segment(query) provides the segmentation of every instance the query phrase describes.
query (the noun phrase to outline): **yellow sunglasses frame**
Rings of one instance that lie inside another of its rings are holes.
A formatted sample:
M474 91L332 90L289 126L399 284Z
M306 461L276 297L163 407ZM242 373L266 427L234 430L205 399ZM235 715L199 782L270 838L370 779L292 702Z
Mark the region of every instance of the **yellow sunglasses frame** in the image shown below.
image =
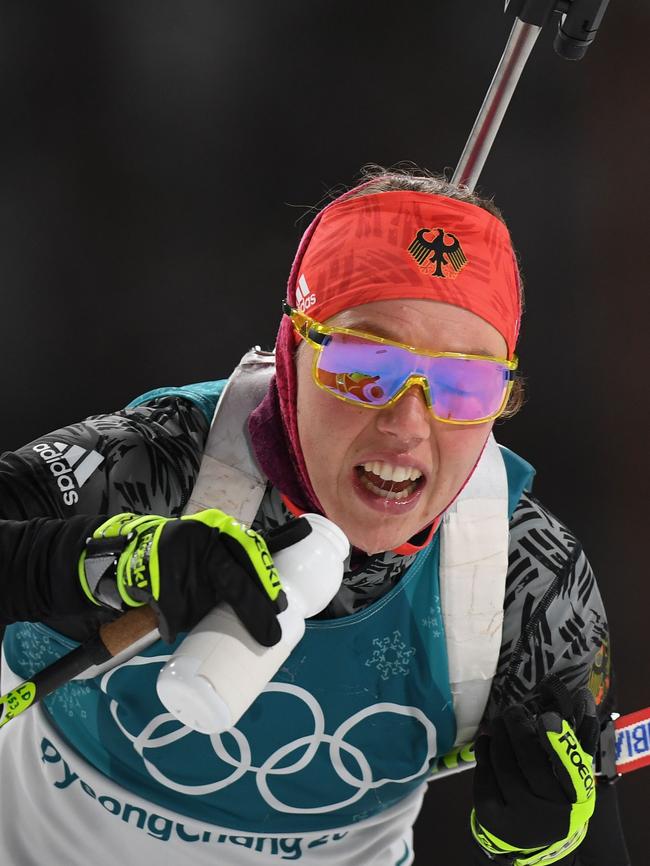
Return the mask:
M370 342L404 349L414 354L435 357L469 360L481 360L499 363L511 372L517 371L519 361L516 355L511 360L492 356L449 352L433 352L419 349L408 344L353 329L328 326L318 322L284 302L282 311L290 318L299 337L315 349L312 367L312 377L316 385L329 395L350 405L371 409L385 409L395 404L405 392L415 385L420 386L427 406L433 417L440 422L460 426L474 425L487 423L499 417L505 409L513 386L513 377L508 381L502 402L498 410L486 418L462 421L439 417L434 410L428 382L425 376L414 374L408 377L403 386L385 403L380 405L360 402L335 392L318 380L318 361L325 345L309 335L313 331L321 335L343 334L362 338Z

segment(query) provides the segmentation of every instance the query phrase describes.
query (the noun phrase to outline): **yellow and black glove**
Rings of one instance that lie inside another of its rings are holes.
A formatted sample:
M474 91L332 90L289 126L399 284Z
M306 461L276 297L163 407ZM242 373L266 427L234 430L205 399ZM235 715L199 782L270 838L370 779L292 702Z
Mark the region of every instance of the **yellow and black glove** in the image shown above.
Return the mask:
M599 727L593 697L585 687L571 697L557 676L548 676L540 686L540 704L532 710L520 705L511 706L491 724L489 734L480 736L475 747L477 763L474 780L474 808L471 815L472 835L488 859L518 866L546 866L563 859L576 849L584 839L595 804L596 792L593 761L599 735Z
M191 630L205 614L221 602L229 603L253 637L262 645L271 646L281 638L281 629L276 615L287 606L279 576L273 562L269 546L275 551L298 541L311 531L308 521L300 518L273 532L268 544L260 534L239 524L235 519L216 509L209 509L193 515L175 519L126 513L110 517L94 531L79 560L78 575L83 592L95 604L119 610L149 604L156 612L162 639L171 643L178 633Z

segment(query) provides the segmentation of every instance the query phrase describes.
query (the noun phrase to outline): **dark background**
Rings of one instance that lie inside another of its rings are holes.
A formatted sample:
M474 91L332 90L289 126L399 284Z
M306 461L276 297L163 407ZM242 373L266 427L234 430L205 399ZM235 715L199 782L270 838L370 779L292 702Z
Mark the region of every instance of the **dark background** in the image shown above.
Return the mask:
M409 160L432 170L454 168L510 30L499 0L445 0L389 3L282 0L157 0L0 2L0 6L0 335L3 409L0 450L10 449L86 415L118 408L150 387L223 377L252 343L272 347L287 272L307 211L333 186L352 183L363 163ZM650 9L646 0L612 0L596 43L581 63L567 63L552 53L553 27L542 33L478 186L501 205L521 256L527 287L527 313L519 350L528 381L529 402L520 416L497 429L498 438L537 465L536 492L581 538L599 578L611 620L621 713L650 705L650 665L645 641L650 596L647 559L648 453L648 218L650 133L648 40ZM468 773L431 790L417 829L418 864L451 853L468 820L470 778ZM622 779L619 788L630 850L635 863L646 862L644 812L650 786L650 768Z

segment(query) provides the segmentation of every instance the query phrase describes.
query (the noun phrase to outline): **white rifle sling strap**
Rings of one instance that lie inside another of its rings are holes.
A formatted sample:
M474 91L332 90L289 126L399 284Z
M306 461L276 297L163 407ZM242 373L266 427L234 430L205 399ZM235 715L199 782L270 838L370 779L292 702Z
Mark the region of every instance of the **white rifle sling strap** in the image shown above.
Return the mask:
M443 516L440 540L440 581L441 603L446 636L449 676L457 727L456 745L469 743L474 737L486 706L501 647L505 585L507 572L509 535L507 476L503 459L494 438L491 434L476 468L465 488Z
M267 480L258 466L249 443L248 418L264 397L274 372L274 354L255 348L246 353L228 381L219 399L208 435L197 479L184 513L191 514L209 508L218 508L249 526L256 515L265 491Z

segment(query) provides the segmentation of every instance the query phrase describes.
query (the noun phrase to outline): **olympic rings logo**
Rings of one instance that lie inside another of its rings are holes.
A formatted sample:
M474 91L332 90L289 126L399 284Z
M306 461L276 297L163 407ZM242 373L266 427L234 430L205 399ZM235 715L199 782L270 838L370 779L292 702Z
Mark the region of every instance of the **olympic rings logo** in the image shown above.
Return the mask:
M248 772L255 775L258 791L266 803L276 811L289 814L321 814L342 809L358 801L370 791L391 783L406 783L419 777L428 769L431 759L436 756L437 739L435 726L420 708L387 702L380 702L361 709L339 725L333 734L326 733L324 713L316 698L305 689L291 684L269 682L263 693L282 693L302 701L311 713L313 731L278 748L259 765L253 764L251 746L245 735L236 726L227 733L235 742L238 755L230 754L219 733L209 737L214 753L233 771L224 778L197 785L186 785L168 777L145 755L145 751L163 748L195 732L183 725L171 713L162 713L152 718L138 735L129 732L119 717L119 701L111 699L110 712L119 730L131 743L150 776L160 784L181 794L197 796L213 793L233 785ZM381 713L388 713L409 717L422 726L426 740L426 752L421 764L413 773L398 778L384 777L375 779L369 762L361 749L344 740L360 722ZM350 796L337 802L309 807L301 807L282 802L271 790L272 777L295 774L309 766L322 744L328 745L331 766L342 782L354 789ZM103 675L100 688L106 693L111 676L129 666L165 663L170 655L151 657L137 656ZM298 752L295 762L285 765L283 761ZM178 727L169 732L169 722L176 722ZM343 762L343 754L348 755L348 766ZM164 726L168 733L157 733ZM351 761L354 765L354 773L349 767Z

